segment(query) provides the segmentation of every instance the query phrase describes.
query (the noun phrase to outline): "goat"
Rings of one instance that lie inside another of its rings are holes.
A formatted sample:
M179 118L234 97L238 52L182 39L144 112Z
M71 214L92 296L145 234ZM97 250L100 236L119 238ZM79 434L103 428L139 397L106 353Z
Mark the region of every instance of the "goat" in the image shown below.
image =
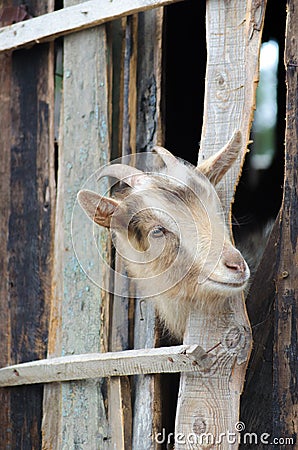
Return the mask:
M183 337L188 316L192 308L204 308L215 315L223 307L226 299L244 290L250 275L249 267L241 254L233 245L223 215L215 187L235 161L242 147L241 133L237 131L225 147L196 167L177 159L168 151L161 147L155 147L152 151L164 165L156 172L145 172L125 164L113 164L102 169L100 177L108 176L116 178L121 181L122 187L109 198L88 190L81 190L78 194L79 203L89 217L97 224L111 229L115 240L116 249L125 261L128 275L136 281L140 296L150 298L154 303L160 318L172 335L179 339Z

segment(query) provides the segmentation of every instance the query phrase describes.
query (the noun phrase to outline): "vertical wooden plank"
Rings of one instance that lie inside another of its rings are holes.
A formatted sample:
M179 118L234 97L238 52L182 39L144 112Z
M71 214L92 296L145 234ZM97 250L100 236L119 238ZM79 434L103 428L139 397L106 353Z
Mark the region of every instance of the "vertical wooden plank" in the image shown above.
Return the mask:
M121 19L113 21L107 25L107 34L112 54L110 72L111 70L111 89L112 107L111 116L112 120L111 143L111 157L116 158L121 156L121 146L123 129L122 127L124 108L123 104L124 86L124 64L125 42L125 34L127 18L125 17Z
M130 154L136 151L146 151L158 140L161 133L160 118L160 85L162 12L129 17L111 25L110 29L113 40L113 78L113 157ZM153 433L152 423L159 424L158 401L160 397L157 392L159 387L158 376L137 377L135 383L133 447L138 448L153 448ZM109 421L111 432L111 448L130 448L131 444L130 435L130 386L126 378L114 378L109 381ZM117 350L124 349L129 343L128 326L130 305L127 296L130 289L128 285L123 287L123 297L114 296L112 307L110 341L109 350ZM153 347L156 342L156 333L155 314L153 308L149 309L144 321L140 322L139 309L139 304L136 304L136 321L134 345L137 349L144 346ZM125 271L116 258L116 270L121 272Z
M136 152L136 127L137 125L136 120L137 114L136 110L137 106L137 62L138 48L137 44L138 22L138 15L128 16L126 21L125 38L124 65L124 78L123 82L124 86L123 104L122 139L122 155L130 154Z
M128 48L130 43L127 38L127 34L130 28L129 24L130 20L124 18L120 20L112 22L109 27L109 34L112 42L113 56L113 80L112 87L113 91L112 150L113 159L121 156L123 146L126 147L127 142L126 138L130 133L130 129L126 130L123 124L127 117L126 104L131 94L127 87L127 81L131 77L127 67L132 56ZM131 447L132 423L131 394L130 382L128 377L125 376L121 377L112 377L109 379L108 402L108 411L110 431L110 448L117 450L124 450ZM115 292L121 292L122 295L112 295L111 306L111 317L109 321L110 328L109 333L109 351L119 351L131 348L130 335L130 316L129 281L120 281L116 279L114 281ZM116 253L115 258L115 272L125 274L125 268L122 262ZM121 286L117 284L122 282Z
M44 358L47 349L48 318L50 299L50 287L52 260L52 240L55 197L54 189L53 100L53 45L46 44L33 49L1 55L0 70L1 128L0 132L1 170L1 260L0 353L0 366ZM0 435L0 448L24 449L41 448L42 386L30 386L16 389L1 390L0 420L2 431ZM33 1L27 3L31 13L35 15L42 14L52 10L53 1L45 2L41 5ZM0 8L14 5L21 2L0 1Z
M8 259L7 250L10 207L10 160L11 138L11 97L10 97L12 77L12 60L11 55L3 54L0 57L0 91L1 113L0 150L1 154L0 181L0 214L1 218L0 227L0 246L1 250L0 257L0 270L2 275L0 278L0 346L0 363L1 367L12 363L10 346L11 344L11 327L8 300L9 289L8 272ZM10 392L6 389L0 389L0 403L2 406L0 409L0 421L2 429L0 436L0 447L11 446L12 439L11 426ZM0 1L0 8L6 6L6 2Z
M298 163L297 143L298 133L298 46L297 42L298 26L298 0L287 0L287 18L285 55L287 94L286 119L285 174L282 208L282 217L280 233L280 251L278 257L278 268L276 284L275 317L274 348L274 394L273 435L282 438L293 438L293 443L286 448L297 448L298 422L298 394L297 384L298 362L297 336L298 332L297 310L298 304L298 244L297 240L298 230L297 216L298 212L298 179L297 175ZM278 448L285 448L282 444Z
M51 319L51 333L49 339L49 346L54 354L69 354L100 351L101 335L101 308L107 294L92 282L83 271L74 251L83 252L86 256L83 269L94 266L94 247L93 236L82 236L83 221L80 228L80 217L74 224L72 215L77 193L87 179L91 175L102 165L108 162L110 145L108 103L108 58L105 26L70 35L64 39L63 109L60 135L62 140L59 149L58 195L56 234L54 295ZM94 380L67 383L51 387L46 399L43 427L43 449L55 449L82 448L87 449L107 448L109 440L101 380ZM108 240L105 230L98 230L97 241L103 255L107 258L108 248ZM106 276L103 268L99 268L98 279L102 283ZM66 7L79 2L70 0L64 3ZM53 408L53 397L57 406ZM53 425L56 432L53 436Z
M108 398L109 404L109 419L111 440L110 443L110 448L116 450L124 450L131 447L132 424L131 397L131 392L129 379L126 375L121 377L112 377L109 381L109 394Z
M162 51L163 7L159 9L139 14L138 33L138 41L137 92L137 152L146 151L156 144L163 141L163 132L161 106L161 83Z
M137 115L136 138L136 152L146 151L157 143L162 144L163 135L160 100L161 78L162 25L163 21L163 8L157 10L139 14L138 23L138 50L137 73ZM145 450L160 448L155 439L156 433L160 431L161 417L160 379L159 375L141 375L135 378L134 393L133 426L133 436L132 449L137 450L141 448ZM135 303L135 348L155 347L157 340L157 332L155 312L153 306L143 301L142 308L138 299ZM141 307L145 320L141 320L140 313Z
M251 333L243 299L239 296L234 299L227 299L227 312L216 317L207 314L191 313L184 343L197 343L207 351L213 349L210 353L214 359L213 369L200 378L194 375L182 374L181 377L176 424L177 449L193 448L193 441L203 439L215 443L217 449L237 448L238 444L236 424L239 419L239 402L244 380L246 367L251 348ZM227 143L235 130L241 130L244 139L242 158L243 160L248 140L255 101L255 90L258 78L258 57L266 2L242 1L208 0L207 5L207 47L208 51L203 128L199 160L205 159ZM230 218L230 207L241 165L239 160L225 177L218 187L226 217ZM234 433L234 440L228 441L227 432ZM220 440L220 433L225 433Z
M244 146L249 142L251 124L255 107L255 93L258 81L259 48L262 32L266 4L266 0L259 2L252 0L242 1L238 3L216 0L207 3L207 74L204 105L204 120L201 141L201 149L199 155L199 161L223 147L236 128L242 131ZM217 188L222 201L225 213L229 216L234 195L234 190L240 175L240 160L228 172ZM246 149L244 149L241 158L243 163Z

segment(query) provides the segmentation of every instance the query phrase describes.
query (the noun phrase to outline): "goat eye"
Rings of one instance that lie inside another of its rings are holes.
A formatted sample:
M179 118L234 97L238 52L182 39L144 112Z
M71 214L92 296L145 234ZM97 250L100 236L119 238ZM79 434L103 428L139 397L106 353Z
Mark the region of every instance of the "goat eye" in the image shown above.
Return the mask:
M150 235L154 238L159 238L163 236L165 232L166 231L164 227L160 226L156 226L158 227L154 227L150 232Z

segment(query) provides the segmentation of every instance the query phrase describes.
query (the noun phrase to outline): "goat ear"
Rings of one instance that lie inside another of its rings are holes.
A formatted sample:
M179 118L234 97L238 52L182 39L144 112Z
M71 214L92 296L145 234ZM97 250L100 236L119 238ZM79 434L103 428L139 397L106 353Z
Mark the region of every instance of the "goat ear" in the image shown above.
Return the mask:
M100 196L100 195L92 191L86 190L80 190L77 197L80 205L85 212L88 216L92 220L99 225L106 227L110 227L111 218L113 214L118 206L118 202L116 200L109 198Z
M209 179L212 184L216 185L223 177L233 164L237 158L239 154L242 147L242 135L240 131L236 131L233 135L229 142L220 150L214 155L210 157L206 160L197 166L197 169L205 175Z

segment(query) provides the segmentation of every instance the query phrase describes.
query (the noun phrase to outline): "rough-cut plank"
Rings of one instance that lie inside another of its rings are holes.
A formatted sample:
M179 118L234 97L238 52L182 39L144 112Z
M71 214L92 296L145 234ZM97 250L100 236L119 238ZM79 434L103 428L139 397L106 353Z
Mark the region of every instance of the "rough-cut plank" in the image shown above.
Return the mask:
M244 141L242 157L244 155L249 135L255 100L255 89L258 76L258 56L266 2L210 0L207 3L207 41L208 53L206 82L204 119L199 160L206 158L214 153L229 140L235 130L241 129ZM206 378L200 378L193 374L182 374L181 378L176 421L176 436L181 432L185 438L194 432L199 440L201 433L209 433L217 438L221 432L235 432L235 425L239 419L239 402L244 380L246 367L251 345L251 333L242 297L238 295L230 304L226 314L211 316L193 313L190 318L184 341L185 345L196 343L206 350L215 347L216 359L214 366ZM240 161L225 176L218 189L226 216L229 217L230 205L234 195L234 187L239 175ZM237 442L229 445L223 438L221 443L215 447L219 449L237 448ZM184 440L177 441L175 449L193 448Z
M116 450L124 450L131 447L132 424L131 393L129 378L126 376L121 377L111 377L109 384L109 394L108 398L109 408L110 441L110 448Z
M13 50L21 47L52 40L60 36L100 25L107 21L110 21L131 14L167 5L182 0L113 0L91 0L74 6L70 6L46 15L38 17L0 29L0 52L3 51Z
M274 348L274 393L273 432L275 436L293 438L294 443L289 448L297 448L298 422L298 389L297 384L298 362L298 350L297 345L298 323L297 315L298 303L298 222L297 218L298 212L298 155L297 151L298 127L298 47L297 39L298 31L298 0L288 0L287 5L286 45L285 52L287 93L286 124L285 167L284 192L282 206L282 215L280 239L280 252L278 258L278 268L276 284L275 319ZM278 448L284 448L281 444Z
M137 54L138 46L136 45L137 41L138 23L138 15L128 17L126 22L125 37L124 63L123 98L122 147L122 155L124 155L136 152L136 131L137 123L136 125L137 92L136 88L137 84Z
M161 65L163 8L157 10L139 14L138 23L137 87L136 148L137 152L149 150L157 143L162 144L161 138L162 134L160 97L161 81ZM141 375L134 378L134 390L135 394L133 416L133 429L132 450L153 450L159 447L154 438L155 433L159 431L161 420L161 406L160 383L159 375ZM157 324L154 307L148 302L135 301L135 317L134 344L135 348L155 347L157 342ZM143 320L141 320L141 308L143 312ZM142 291L138 294L142 298Z
M137 350L131 350L115 352L85 354L52 358L30 362L3 368L0 369L0 386L16 386L26 384L31 384L57 382L75 380L82 380L92 378L153 373L165 373L193 371L200 372L202 368L206 369L212 360L212 354L207 354L195 345L190 346L186 345L179 346L143 349Z
M129 17L112 22L109 28L109 36L112 41L113 71L112 94L112 145L111 154L114 159L131 152L129 145L130 132L135 128L135 115L130 117L127 105L131 96L129 85L130 81L135 81L134 75L129 69L132 50L131 33L133 18ZM110 378L108 394L108 412L110 432L110 449L123 450L131 447L132 433L132 422L131 389L130 382L127 376ZM109 350L114 351L128 350L131 346L130 332L132 327L130 318L131 300L129 296L129 280L125 277L126 273L123 261L115 254L115 269L117 273L123 274L124 278L114 280L116 293L121 291L122 295L113 295L112 301L110 325ZM135 44L133 54L136 53L137 46ZM127 126L126 123L131 123L132 127ZM134 94L136 88L134 83Z
M44 45L27 52L21 51L11 55L1 55L0 66L0 77L1 121L0 128L1 184L0 190L1 204L1 251L0 260L1 276L0 295L1 299L0 314L0 366L43 358L46 354L47 330L50 295L50 286L52 259L52 250L53 216L55 200L53 158L54 154L53 133L53 46ZM1 425L0 448L16 448L20 449L39 448L41 444L40 432L42 412L42 386L2 390L0 396L0 421ZM52 1L41 2L27 1L28 6L36 14L43 14L52 9ZM0 9L22 3L5 0L0 2Z
M87 278L81 267L74 251L73 244L80 259L85 258L83 264L86 272L96 266L98 255L94 243L95 237L103 257L107 257L108 241L104 230L98 230L96 237L89 227L90 235L82 233L88 229L89 223L84 214L80 216L79 208L75 209L72 215L77 193L89 176L109 160L109 137L107 51L105 27L99 27L65 37L64 45L63 112L59 146L58 201L57 211L59 222L56 230L57 238L55 252L55 283L53 292L55 297L53 304L51 319L51 333L49 337L49 347L55 356L78 353L100 352L101 304L106 294ZM78 443L84 443L85 448L106 448L108 444L108 434L105 409L101 389L101 381L97 379L78 382L71 382L46 388L43 427L43 445L45 449L75 448ZM99 267L97 280L102 284L105 277L104 269ZM66 7L74 2L67 1Z
M10 96L12 77L12 59L5 56L7 55L0 55L0 100L1 108L0 141L1 142L0 149L1 160L0 171L0 196L1 200L0 205L0 214L1 218L0 225L0 270L2 275L0 278L0 299L8 299L9 284L8 281L8 256L5 250L7 248L10 207L10 160L11 138L11 110L10 106L11 100ZM8 306L8 302L2 301L0 303L0 365L1 367L12 363L10 349L11 332L10 315ZM11 421L10 392L0 389L0 403L2 406L0 409L0 420L2 431L0 435L0 447L5 448L6 444L11 444L12 435L11 432ZM0 7L6 6L6 2L1 0Z

